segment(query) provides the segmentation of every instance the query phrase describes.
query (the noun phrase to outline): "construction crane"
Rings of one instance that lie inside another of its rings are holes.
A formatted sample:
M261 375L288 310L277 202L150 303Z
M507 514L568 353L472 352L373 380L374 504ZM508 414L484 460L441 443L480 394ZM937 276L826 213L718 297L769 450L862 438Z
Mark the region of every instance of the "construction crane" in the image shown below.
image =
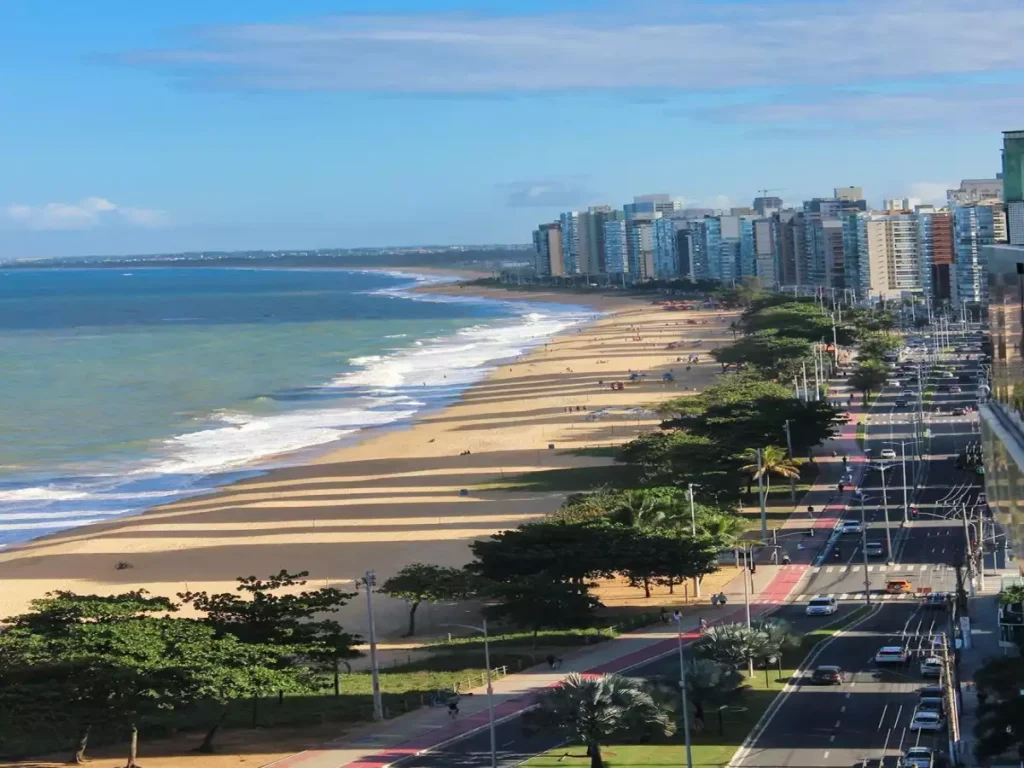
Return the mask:
M770 192L785 191L786 188L766 188L758 190L757 189L759 196L763 197L767 197Z

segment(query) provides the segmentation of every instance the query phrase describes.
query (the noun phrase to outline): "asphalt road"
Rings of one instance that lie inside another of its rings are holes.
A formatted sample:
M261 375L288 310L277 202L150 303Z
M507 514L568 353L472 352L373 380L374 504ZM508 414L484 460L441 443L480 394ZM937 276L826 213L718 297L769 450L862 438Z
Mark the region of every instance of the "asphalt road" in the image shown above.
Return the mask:
M929 587L935 592L955 589L955 565L962 562L965 540L962 520L949 517L949 501L975 502L980 478L956 467L956 455L970 440L979 441L975 414L970 418L934 415L927 425L932 432L922 483L910 503L917 503L921 514L901 531L903 495L901 468L888 471L886 479L893 553L891 566L884 556L872 559L865 575L860 535L842 536L839 556L812 570L806 583L793 592L803 599L781 609L775 614L791 621L798 632L804 632L828 619L805 617L803 601L816 594L831 594L842 600L838 619L864 603L865 577L878 611L852 632L827 643L814 664L836 664L850 675L842 686L825 688L799 683L787 694L772 719L736 765L746 768L821 766L895 765L895 756L906 747L919 744L945 750L945 734L920 734L907 730L916 703L917 689L928 682L919 676L916 662L900 669L878 669L872 659L882 645L901 644L920 654L927 638L948 629L946 611L925 609L916 599L883 600L885 579L895 575L909 578L915 587ZM882 448L894 447L900 455L899 441L914 438L908 416L913 407L896 408L899 389L889 386L872 407L865 443L877 458ZM443 748L401 763L409 768L474 768L489 765L489 733L486 728ZM559 737L524 734L519 717L497 724L498 765L509 768L562 743ZM870 471L863 479L868 540L885 541L886 529L881 505L882 483L880 472ZM678 658L673 653L628 672L639 677L664 676L674 680L678 675ZM963 382L963 394L935 393L933 402L948 414L953 406L973 404L975 387ZM950 382L926 371L926 386ZM852 507L844 517L860 519L859 505ZM913 484L913 473L908 459L908 480Z
M408 768L478 768L489 765L489 734L486 728L461 740L450 744L443 748L401 763ZM528 735L523 732L519 717L497 724L498 765L504 768L510 768L519 764L536 754L555 748L564 742L560 737ZM848 604L830 617L807 617L802 606L785 606L774 614L789 621L797 632L805 633L826 622L840 619L857 607ZM628 672L629 676L644 677L665 677L672 680L679 679L678 655L673 651L660 659L641 665ZM713 717L708 727L714 727Z

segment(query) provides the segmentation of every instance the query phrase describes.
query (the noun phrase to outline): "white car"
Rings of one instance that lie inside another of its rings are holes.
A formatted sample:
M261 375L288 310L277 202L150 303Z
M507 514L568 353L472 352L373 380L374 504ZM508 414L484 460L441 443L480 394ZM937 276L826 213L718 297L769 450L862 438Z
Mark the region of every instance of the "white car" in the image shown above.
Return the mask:
M933 763L933 754L931 748L917 746L915 747L909 747L899 759L897 764L898 768L931 768Z
M930 657L921 661L920 666L920 672L923 677L933 677L937 678L941 677L943 665L941 660L935 657Z
M881 450L880 455L881 460L894 460L897 458L895 450L890 448L886 448Z
M835 598L827 596L817 596L809 601L805 610L805 614L809 616L826 615L830 615L834 613L838 610L838 604Z
M841 522L841 534L862 533L862 527L860 522L855 520L845 520Z
M936 712L932 711L916 710L907 730L914 731L939 731L943 729L944 725L944 719Z
M886 646L879 649L874 658L875 664L906 664L908 657L906 649L901 646Z

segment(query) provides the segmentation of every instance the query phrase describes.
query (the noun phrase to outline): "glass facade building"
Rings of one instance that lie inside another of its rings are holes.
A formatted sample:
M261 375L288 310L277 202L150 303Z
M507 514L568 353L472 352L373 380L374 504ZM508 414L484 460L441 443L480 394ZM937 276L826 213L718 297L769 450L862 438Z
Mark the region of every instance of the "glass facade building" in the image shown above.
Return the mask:
M1024 557L1024 342L1024 247L1008 245L989 245L983 247L988 282L991 367L989 381L981 384L979 392L982 400L988 399L980 408L986 474L985 485L989 505L1007 537L1008 550L1016 553L1016 564L1019 569Z

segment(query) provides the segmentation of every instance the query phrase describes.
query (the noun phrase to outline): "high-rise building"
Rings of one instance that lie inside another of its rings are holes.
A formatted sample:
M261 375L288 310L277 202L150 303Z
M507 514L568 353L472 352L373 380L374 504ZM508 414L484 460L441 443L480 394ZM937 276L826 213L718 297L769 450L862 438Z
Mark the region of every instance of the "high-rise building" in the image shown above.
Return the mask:
M629 272L635 280L645 280L655 277L653 222L661 216L657 212L644 215L636 214L631 218L626 218L626 238Z
M785 286L797 286L805 284L804 267L806 250L804 240L805 225L804 221L805 213L794 209L782 210L774 216L778 233L777 243L779 278L781 284Z
M606 273L606 257L604 237L604 225L607 221L623 217L622 212L614 209L609 205L593 206L588 209L586 221L588 229L588 235L587 240L588 250L586 262L590 268L587 273Z
M996 179L970 179L962 180L958 189L947 190L947 202L952 207L970 205L986 201L1003 199L1003 181L1001 177Z
M670 279L680 276L680 266L677 235L678 228L685 221L663 217L653 220L653 260L654 276L660 279Z
M883 209L887 212L897 213L906 212L913 212L923 203L919 198L909 197L903 197L905 198L883 199Z
M860 274L858 292L866 296L898 297L905 291L919 292L921 288L921 263L918 242L918 223L916 214L891 213L887 214L870 214L858 218L858 249Z
M560 222L554 222L541 225L533 234L533 238L536 255L535 264L535 272L541 276L559 276L565 274L562 253L562 235Z
M952 297L957 304L964 303L986 305L988 300L988 285L985 259L986 247L1006 240L1005 212L998 200L991 203L957 207L953 209L954 233L956 259L954 292Z
M917 214L921 288L923 295L938 301L945 301L953 299L956 293L956 278L954 267L953 217L950 211L943 209L919 210Z
M834 195L835 199L848 203L856 203L864 200L863 191L861 187L851 186L839 187L834 189Z
M614 275L623 275L629 273L629 263L626 233L626 224L625 219L610 219L603 224L606 263L605 268L606 273Z
M669 194L659 193L634 196L633 202L624 206L625 217L629 219L635 216L655 213L667 215L681 210L682 206L681 201L673 200Z
M782 198L771 196L755 197L752 204L753 211L760 217L768 217L782 209L783 203Z
M773 289L777 287L779 283L777 260L778 251L777 244L778 233L775 218L759 218L752 221L752 229L756 267L756 274L764 288Z
M1024 131L1009 131L1003 133L1004 141L1002 160L1003 168L1002 176L1007 215L1007 226L1009 243L1015 245L1024 245Z
M562 239L562 251L565 274L581 274L581 262L585 262L582 256L587 248L587 231L585 214L575 211L570 211L560 215L560 219Z
M707 277L714 280L720 280L731 279L731 270L728 278L723 277L723 270L721 261L722 225L720 217L706 217L703 221L703 226L701 232L703 254L707 267Z

